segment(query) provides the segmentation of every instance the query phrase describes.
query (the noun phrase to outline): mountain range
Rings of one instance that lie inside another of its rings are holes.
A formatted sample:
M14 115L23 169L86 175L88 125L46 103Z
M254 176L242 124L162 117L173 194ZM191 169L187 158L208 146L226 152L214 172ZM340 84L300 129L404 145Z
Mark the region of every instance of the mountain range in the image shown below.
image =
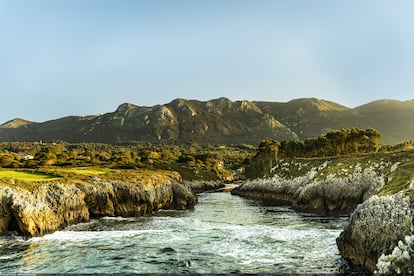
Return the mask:
M312 98L297 99L282 103L278 102L248 101L232 101L226 98L220 98L207 101L177 99L167 104L148 107L125 103L121 105L113 112L101 115L81 116L71 116L48 121L41 123L36 123L21 119L15 119L0 125L0 142L11 141L42 141L62 140L70 142L94 142L115 144L122 143L149 142L182 144L191 142L217 144L234 144L243 143L256 145L263 139L289 140L296 139L301 140L312 137L316 137L333 129L350 128L357 127L362 129L371 128L377 129L381 133L383 144L394 144L409 140L414 140L414 101L379 100L354 108L349 108L333 102Z

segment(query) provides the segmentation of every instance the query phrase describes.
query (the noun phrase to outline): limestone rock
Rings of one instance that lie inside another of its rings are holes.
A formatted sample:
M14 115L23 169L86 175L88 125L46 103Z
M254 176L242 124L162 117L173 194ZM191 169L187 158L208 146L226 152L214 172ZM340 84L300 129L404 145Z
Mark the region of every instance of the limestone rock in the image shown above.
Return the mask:
M374 196L358 206L352 214L348 223L337 240L337 244L341 255L355 266L365 271L372 272L376 270L378 258L383 254L390 254L397 245L399 240L404 240L405 236L412 234L411 229L414 216L413 209L413 205L409 197L405 196L401 193L389 196Z
M85 201L88 207L89 212L91 217L108 216L115 216L114 200L115 196L114 192L113 187L110 183L106 182L99 182L101 183L83 184L76 184L76 187L85 193Z
M224 187L226 185L222 182L218 181L190 181L192 182L188 182L188 184L195 193L200 193L209 191L213 191Z
M46 185L42 185L35 191L30 191L18 188L0 187L0 193L2 195L1 210L3 219L1 221L0 229L1 233L7 230L17 231L21 233L25 236L38 236L61 228L70 224L81 222L89 220L89 213L84 198L84 193L82 192L73 185L67 185L56 183Z
M296 210L326 213L349 213L353 211L357 205L376 193L385 183L383 175L369 167L362 169L357 163L353 170L341 175L337 172L332 172L332 162L329 161L319 164L308 165L308 161L286 160L279 163L275 169L282 173L276 174L270 178L265 178L249 180L231 193L247 197L262 199L270 201L276 204L287 204L292 205ZM292 177L290 174L293 166L297 172L297 175ZM285 170L287 175L282 174Z
M183 184L175 182L172 185L173 199L170 205L169 204L169 208L174 209L182 209L180 210L187 209L195 207L194 206L197 202L197 198L194 193L190 186L186 183Z
M0 234L10 231L16 231L27 237L38 236L55 231L71 224L88 221L90 217L111 216L136 216L149 214L156 210L169 208L180 209L193 208L198 199L188 185L177 182L174 177L155 176L146 178L144 182L127 182L116 180L106 180L94 179L87 183L47 183L39 184L35 190L24 189L17 187L0 186Z

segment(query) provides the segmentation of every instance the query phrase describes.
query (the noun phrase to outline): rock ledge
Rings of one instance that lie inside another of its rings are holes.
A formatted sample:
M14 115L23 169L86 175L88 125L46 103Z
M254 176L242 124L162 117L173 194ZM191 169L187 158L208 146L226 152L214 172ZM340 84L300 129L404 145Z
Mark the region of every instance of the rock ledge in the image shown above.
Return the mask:
M197 201L197 197L188 185L179 182L176 176L170 175L160 175L153 179L150 177L144 181L129 182L120 180L101 179L92 176L88 181L73 181L76 183L66 183L52 182L39 184L34 190L12 185L0 186L0 235L9 232L17 232L26 237L40 236L57 230L72 224L88 221L91 217L112 216L121 216L125 217L146 215L160 209L182 209L193 208Z

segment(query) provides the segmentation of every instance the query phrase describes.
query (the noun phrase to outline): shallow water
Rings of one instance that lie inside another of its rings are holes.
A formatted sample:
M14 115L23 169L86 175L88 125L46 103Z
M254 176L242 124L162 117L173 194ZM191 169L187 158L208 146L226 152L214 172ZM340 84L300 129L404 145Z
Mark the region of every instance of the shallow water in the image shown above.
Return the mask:
M340 272L344 266L337 249L335 241L345 222L345 218L336 218L296 213L286 207L265 206L255 201L245 199L226 193L207 193L201 195L194 210L178 211L161 211L150 217L128 218L103 218L72 226L62 231L25 241L19 238L0 238L0 273L256 273L307 273Z

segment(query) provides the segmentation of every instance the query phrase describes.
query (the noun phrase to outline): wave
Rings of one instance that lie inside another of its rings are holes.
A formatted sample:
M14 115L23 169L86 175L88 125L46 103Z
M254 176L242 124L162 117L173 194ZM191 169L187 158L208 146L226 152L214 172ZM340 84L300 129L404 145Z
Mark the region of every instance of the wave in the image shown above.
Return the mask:
M48 240L65 241L70 241L74 242L78 241L99 240L109 240L117 238L123 238L136 236L146 234L148 233L159 234L163 232L163 230L155 230L148 229L144 230L138 230L116 231L59 231L40 237L35 237L26 241L31 243L35 243Z

